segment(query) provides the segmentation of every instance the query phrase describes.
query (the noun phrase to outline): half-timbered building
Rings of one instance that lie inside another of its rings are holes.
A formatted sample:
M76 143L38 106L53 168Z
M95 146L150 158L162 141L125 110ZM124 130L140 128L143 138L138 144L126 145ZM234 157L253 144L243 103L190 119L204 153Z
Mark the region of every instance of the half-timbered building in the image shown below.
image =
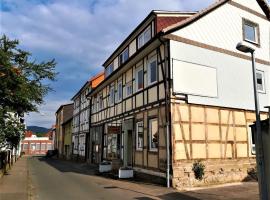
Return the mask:
M92 139L92 152L89 156L92 162L98 163L104 160L112 161L113 167L118 168L123 165L132 166L134 170L159 176L166 177L166 171L170 173L174 187L183 187L211 183L243 180L247 175L247 171L255 164L253 144L248 125L255 120L253 96L252 73L250 55L237 51L235 47L238 42L242 41L253 47L256 53L257 75L257 84L262 111L265 106L270 104L269 93L270 38L269 9L268 4L263 0L222 0L199 12L184 12L152 11L139 25L121 44L104 63L105 73L105 80L87 95L91 100L90 130ZM195 179L192 170L192 165L197 160L202 160L206 166L206 172L205 181L200 182Z
M104 73L102 72L91 78L87 81L77 93L73 96L71 100L74 101L73 118L72 139L72 150L73 158L82 161L87 161L89 150L90 145L89 144L89 123L90 115L89 117L90 109L90 105L89 101L86 97L87 94L93 89L98 86L99 83L103 81L104 77Z

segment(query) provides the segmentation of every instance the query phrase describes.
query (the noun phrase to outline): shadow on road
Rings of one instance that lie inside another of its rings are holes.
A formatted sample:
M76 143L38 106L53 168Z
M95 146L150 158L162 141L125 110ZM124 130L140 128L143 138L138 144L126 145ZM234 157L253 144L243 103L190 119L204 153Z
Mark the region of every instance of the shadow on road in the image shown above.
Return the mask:
M69 161L62 160L51 158L47 158L44 156L33 156L33 157L38 159L39 161L44 162L53 167L61 172L65 173L66 172L71 172L88 175L95 175L98 168L94 165L90 165L85 163L80 163Z

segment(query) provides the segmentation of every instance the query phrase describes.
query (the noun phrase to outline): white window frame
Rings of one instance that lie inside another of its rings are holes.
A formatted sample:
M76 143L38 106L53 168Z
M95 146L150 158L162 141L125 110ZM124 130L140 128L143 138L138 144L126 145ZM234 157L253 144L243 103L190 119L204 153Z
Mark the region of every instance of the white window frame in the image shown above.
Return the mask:
M138 121L136 124L136 150L138 151L142 151L143 150L144 138L144 128L143 121ZM139 147L138 144L138 137L139 133L138 135L139 131L138 133L139 127L142 127L142 147Z
M114 70L114 66L112 62L108 67L107 65L107 68L105 70L105 78L109 76Z
M244 41L245 41L255 44L259 45L260 41L259 26L258 24L251 21L247 19L244 19L243 17L243 37ZM246 34L245 25L249 26L254 28L255 40L256 41L250 40L247 38L246 39Z
M126 83L125 87L126 91L126 97L128 97L132 95L133 93L133 85L131 80L130 82ZM128 90L129 86L131 88L131 92L132 93L128 94Z
M266 93L265 84L265 78L264 71L258 70L256 70L256 83L258 92L266 94L264 93ZM263 89L262 90L258 88L257 77L257 73L260 74L261 74L262 78L262 85Z
M155 148L152 147L152 123L153 121L157 121L157 140L158 138L158 133L159 135L158 130L158 118L151 118L153 119L149 119L148 122L149 124L148 125L149 131L148 129L149 141L149 151L158 151L158 146ZM157 142L158 144L159 146L159 142Z
M144 71L142 66L141 66L137 68L136 71L135 79L136 85L136 91L139 91L143 90L144 86ZM142 88L138 88L139 84L138 86L138 77L139 71L142 71Z
M152 36L151 33L152 35L151 30L151 25L149 25L138 37L138 49L144 46L147 42L151 40ZM146 36L146 34L149 30L150 32L150 38L147 39Z
M117 92L116 99L117 97L117 102L120 102L122 100L123 96L123 92L122 89L123 91L122 87L123 89L122 82L123 81L121 81L117 83ZM121 93L121 97L120 95Z
M103 108L103 97L101 93L98 97L98 99L99 103L98 101L99 106L99 110L102 110Z
M158 80L158 69L157 60L155 56L154 56L148 60L148 85L151 85L157 82ZM152 82L151 81L151 63L152 63L155 62L156 64L156 80Z
M109 104L110 106L114 105L115 101L115 90L114 86L111 86L109 92Z
M126 62L129 58L129 52L128 48L125 48L119 56L119 61L120 65ZM124 54L127 53L127 57L124 61Z

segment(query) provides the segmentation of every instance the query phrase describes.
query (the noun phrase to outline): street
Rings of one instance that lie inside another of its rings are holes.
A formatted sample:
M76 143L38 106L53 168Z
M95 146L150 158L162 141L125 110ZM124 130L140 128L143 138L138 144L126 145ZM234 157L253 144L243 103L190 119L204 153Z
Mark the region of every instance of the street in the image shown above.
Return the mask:
M0 179L0 200L72 200L76 199L80 200L113 199L133 199L146 200L157 199L168 200L172 199L191 200L205 199L209 200L220 199L258 199L257 184L253 182L242 184L231 184L228 186L209 188L184 192L179 192L173 189L168 189L164 187L147 183L129 181L125 180L116 180L95 175L93 169L85 164L52 159L47 159L43 157L23 157L16 163L8 175Z

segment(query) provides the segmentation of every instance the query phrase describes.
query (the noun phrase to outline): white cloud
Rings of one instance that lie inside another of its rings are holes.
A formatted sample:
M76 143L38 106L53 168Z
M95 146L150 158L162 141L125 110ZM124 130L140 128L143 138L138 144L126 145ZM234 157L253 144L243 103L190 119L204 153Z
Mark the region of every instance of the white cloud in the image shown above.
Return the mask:
M114 50L127 36L148 14L152 9L165 10L187 10L191 11L198 10L212 3L215 0L181 0L100 0L80 0L82 1L70 0L43 1L25 0L2 0L6 8L1 14L1 33L4 33L13 38L19 39L23 48L32 52L34 57L41 59L55 58L58 63L57 69L60 73L59 80L54 83L55 93L46 98L46 104L41 106L40 110L43 115L37 113L31 114L26 117L28 125L40 125L49 127L54 123L55 119L54 113L60 104L67 103L76 91L89 77L102 69L100 66Z

